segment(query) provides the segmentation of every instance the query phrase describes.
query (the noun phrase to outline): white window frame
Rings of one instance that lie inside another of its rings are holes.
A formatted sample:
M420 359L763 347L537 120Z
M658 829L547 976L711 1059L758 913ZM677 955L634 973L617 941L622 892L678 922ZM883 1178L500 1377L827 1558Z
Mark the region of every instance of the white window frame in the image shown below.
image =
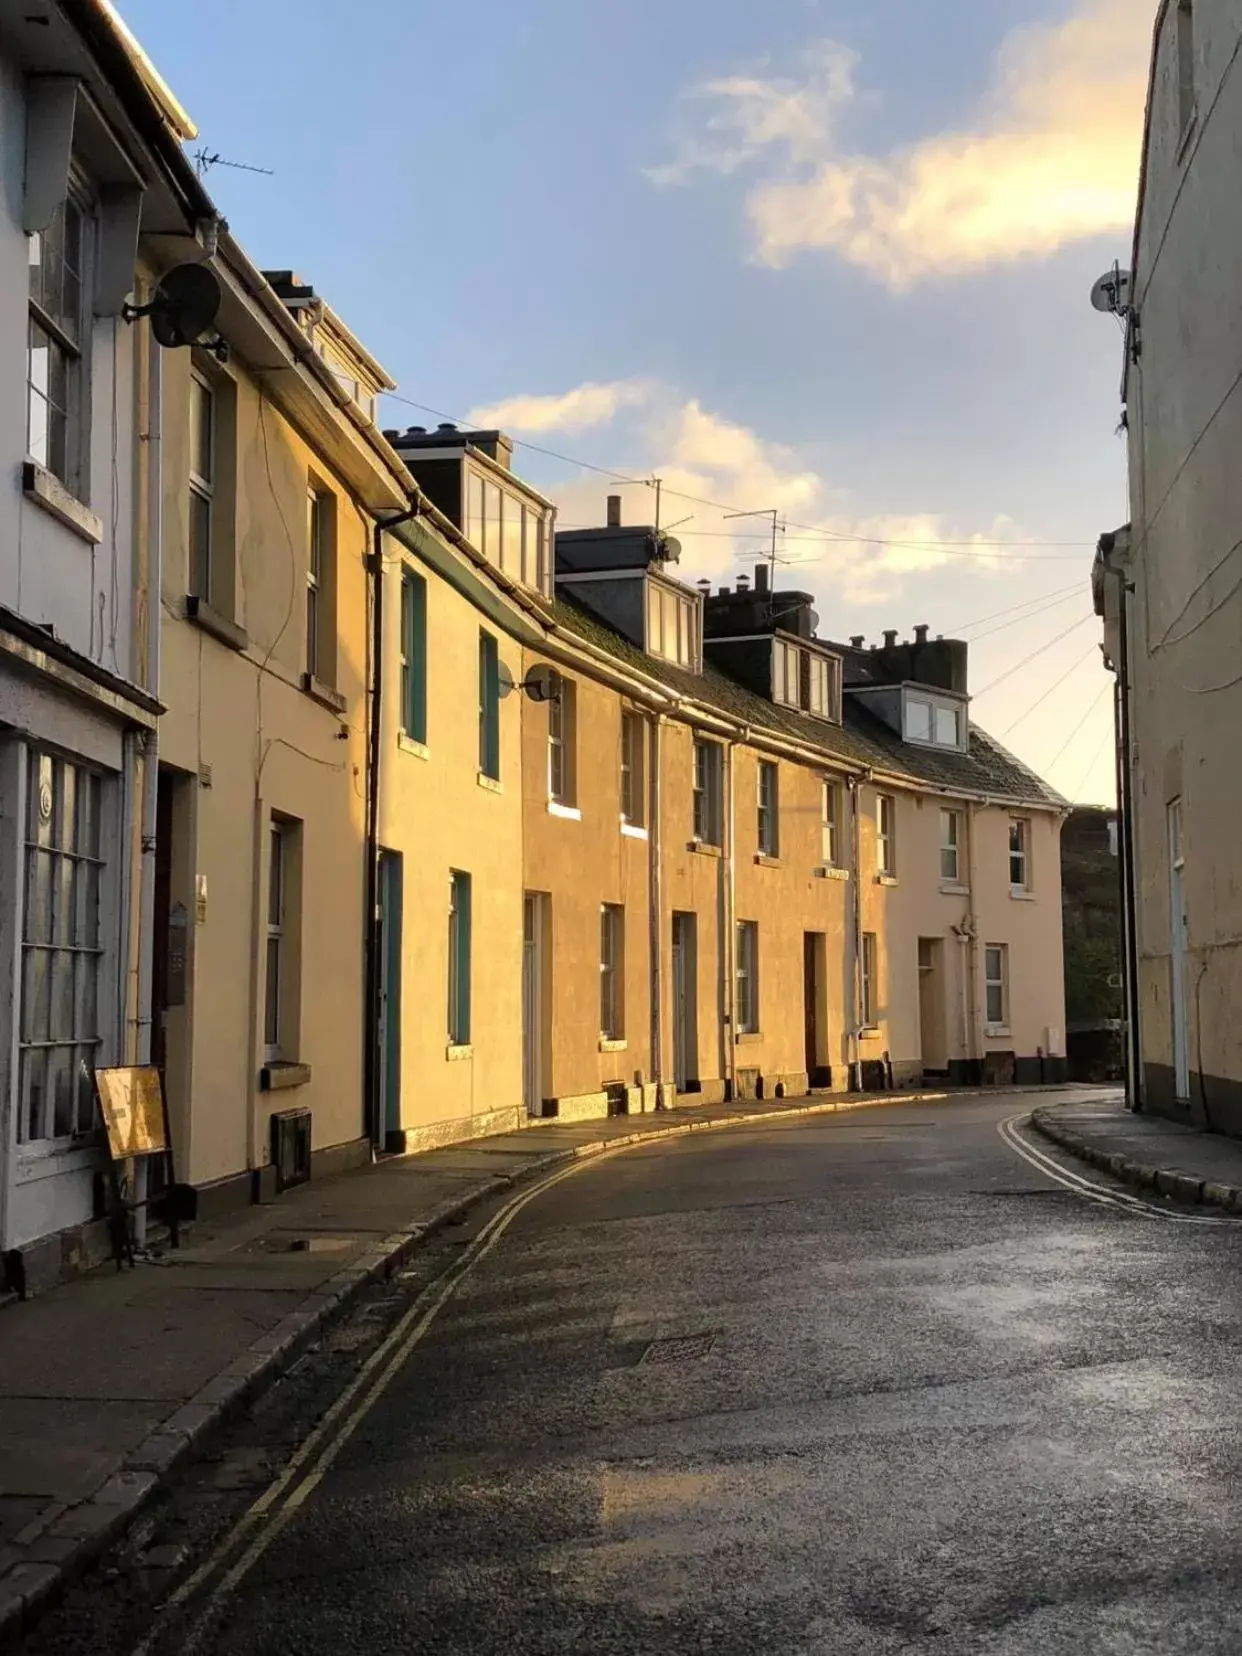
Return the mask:
M759 928L757 921L741 920L737 922L736 941L736 979L735 1016L738 1034L758 1034L760 1030Z
M720 744L703 738L695 738L693 753L693 837L699 843L720 847L722 838L722 750Z
M757 848L760 855L777 858L780 852L779 809L779 767L775 761L759 760L757 764L756 780L757 802Z
M1012 817L1009 823L1009 881L1011 893L1026 894L1032 890L1031 878L1030 823L1028 818ZM1015 880L1015 864L1020 867L1020 877ZM1015 834L1018 838L1015 847Z
M822 834L821 851L824 865L833 868L839 867L841 820L841 784L835 780L823 779L821 785L821 830Z
M325 680L321 631L323 621L324 593L330 529L330 505L328 496L312 484L308 488L308 528L306 646L306 671L313 678Z
M876 996L878 971L877 936L876 932L863 932L862 937L862 947L860 957L860 974L862 1027L866 1029L875 1028L877 1024Z
M965 710L961 703L950 697L937 695L920 690L906 690L903 695L902 732L904 740L915 745L959 752L965 751ZM916 708L927 715L927 734L916 732L912 727L912 714ZM940 728L941 718L952 719L953 733L951 740L943 739Z
M986 1025L989 1033L996 1034L1009 1029L1009 975L1008 944L986 942L984 951L985 999ZM994 955L997 963L994 971L993 964Z
M283 821L274 817L269 824L268 894L265 969L264 1048L267 1061L279 1061L286 1056L284 1049L286 948L288 878L288 829Z
M190 562L188 590L205 603L211 604L214 578L215 498L215 476L218 460L218 401L216 385L204 374L193 368L191 375L192 386L190 397L191 430L189 476L190 512L188 541ZM193 385L198 387L206 401L209 473L205 475L198 467L198 433ZM202 567L197 566L194 543L194 520L196 499L205 509L206 533Z
M620 814L623 822L635 828L646 826L646 804L645 751L646 721L640 713L623 709L621 717Z
M625 910L621 904L600 904L600 1039L606 1041L624 1040L624 944Z
M89 495L90 401L90 350L93 325L92 301L96 218L93 197L83 177L74 168L67 193L47 229L28 236L27 350L26 355L26 440L29 457L57 478L74 497L87 504ZM29 292L29 271L41 266L46 237L59 220L62 237L65 209L71 205L78 218L79 250L77 310L71 333L61 318ZM51 420L47 421L42 445L33 443L33 406L36 398L52 409L50 364L56 352L64 361L64 442L63 471L57 467L51 447ZM36 382L32 329L38 328L47 340L49 370L45 387Z
M473 951L473 894L472 877L468 872L452 869L449 876L447 972L447 1034L450 1047L467 1047L472 1043L473 1003L472 955Z
M956 887L961 885L961 811L943 806L940 811L940 878L942 883Z
M895 878L897 869L896 846L896 800L894 794L878 793L876 797L876 867L878 875L885 878Z

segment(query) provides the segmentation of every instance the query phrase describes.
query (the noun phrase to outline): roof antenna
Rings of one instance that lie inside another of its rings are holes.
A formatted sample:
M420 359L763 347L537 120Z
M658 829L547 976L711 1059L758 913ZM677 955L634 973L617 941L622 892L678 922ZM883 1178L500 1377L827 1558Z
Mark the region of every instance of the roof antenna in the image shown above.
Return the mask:
M224 158L219 152L209 152L204 144L193 153L197 173L201 180L211 167L219 165L236 170L241 170L266 176L274 176L274 170L245 163L238 162Z

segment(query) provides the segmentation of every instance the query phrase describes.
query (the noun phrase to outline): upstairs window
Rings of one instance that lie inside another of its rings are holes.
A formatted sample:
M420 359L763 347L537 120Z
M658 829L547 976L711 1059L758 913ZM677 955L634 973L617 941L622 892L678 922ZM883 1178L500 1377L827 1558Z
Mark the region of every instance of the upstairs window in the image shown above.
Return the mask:
M926 745L965 750L965 711L962 704L949 698L940 698L920 692L907 692L904 699L904 740Z
M650 653L696 672L700 664L699 637L699 602L696 597L649 580L646 589L646 648Z
M1028 892L1030 888L1029 822L1024 819L1011 819L1009 833L1009 875L1011 891L1018 893Z
M822 858L825 865L832 868L839 867L841 822L841 788L839 783L827 781L822 783Z
M775 762L759 761L757 772L757 841L760 854L775 858L779 853L778 786L778 768Z
M956 886L960 881L960 828L961 814L957 811L943 808L940 813L940 875L942 882Z
M313 678L329 686L336 685L335 558L336 499L332 492L313 488L308 489L307 613L306 618L306 671Z
M841 721L841 664L838 658L778 638L773 640L772 698L779 703L837 723Z
M512 579L540 592L547 592L546 527L544 513L477 471L466 468L463 485L464 531L468 540L489 562Z
M86 291L88 225L84 200L75 191L59 204L47 228L28 237L27 449L29 457L55 475L77 497L84 500L88 492L87 461L88 429L86 344L91 320Z
M479 771L482 776L493 781L500 780L500 693L498 643L496 637L481 629L479 636Z
M190 381L190 420L189 520L190 592L206 602L211 602L214 570L212 552L215 497L217 436L216 401L214 387L195 371Z
M896 873L896 857L895 800L892 795L877 795L876 833L876 854L877 872L880 876L894 877Z
M558 674L553 679L552 694L548 702L548 794L549 802L571 808L576 802L576 687L572 681Z
M722 797L722 772L721 749L718 743L696 739L694 746L693 821L693 836L696 841L716 846L721 845Z
M411 742L425 745L427 738L426 694L426 580L407 566L402 573L400 623L401 657L401 725L403 734Z
M644 827L646 818L645 801L645 720L637 712L622 712L621 735L620 813L623 821L633 827Z

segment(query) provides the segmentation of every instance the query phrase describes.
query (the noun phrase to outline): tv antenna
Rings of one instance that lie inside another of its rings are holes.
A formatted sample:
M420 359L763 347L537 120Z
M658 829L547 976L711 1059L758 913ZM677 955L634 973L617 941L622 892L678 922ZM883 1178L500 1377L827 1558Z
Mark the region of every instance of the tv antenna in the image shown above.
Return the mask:
M192 154L198 175L201 179L212 166L220 166L266 176L274 176L274 170L225 158L218 152L210 152L204 145Z
M772 522L770 551L767 556L770 566L769 593L769 606L771 610L775 591L777 565L789 561L777 556L778 535L786 534L787 525L779 521L779 508L751 511L725 513L726 520L739 519L762 516L771 518Z

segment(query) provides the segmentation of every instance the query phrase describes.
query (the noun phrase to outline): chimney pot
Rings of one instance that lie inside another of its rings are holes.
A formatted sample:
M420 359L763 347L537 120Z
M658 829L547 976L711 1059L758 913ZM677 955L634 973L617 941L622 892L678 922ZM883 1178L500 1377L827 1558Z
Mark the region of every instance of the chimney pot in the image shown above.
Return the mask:
M769 570L767 564L761 563L756 566L754 588L757 594L767 595L769 589Z
M454 422L442 422L438 425L437 430L446 433L455 432L459 429Z
M885 630L883 634L885 649L892 649L896 647L897 639L898 635L896 629Z
M401 434L400 430L395 428L383 429L382 436L390 443L394 443L400 438Z
M923 645L928 642L929 628L928 624L917 624L914 629L914 641L916 645Z
M750 590L749 578L744 575L740 575L737 580L736 585L736 590L739 595L748 595Z
M726 585L718 588L718 596L721 598L730 598L732 595L732 591L730 587Z
M711 588L711 584L709 580L705 579L701 579L697 584L698 590L706 596L710 596Z
M865 635L855 635L850 638L851 647L855 649L862 649L865 644Z
M609 494L606 499L606 523L608 528L616 528L621 526L621 510L622 502L619 494Z

